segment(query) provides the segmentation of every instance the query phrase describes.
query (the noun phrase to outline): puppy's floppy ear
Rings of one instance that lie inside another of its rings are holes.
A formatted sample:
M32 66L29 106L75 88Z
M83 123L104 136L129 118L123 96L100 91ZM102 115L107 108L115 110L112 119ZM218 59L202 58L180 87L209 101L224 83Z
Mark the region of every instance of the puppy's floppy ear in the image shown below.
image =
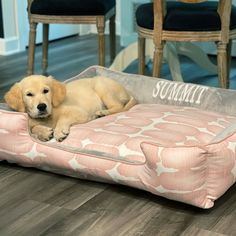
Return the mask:
M66 95L66 88L65 84L62 83L56 80L51 76L47 77L51 80L52 96L52 103L54 107L56 107L60 105L64 100Z
M19 83L15 83L5 95L4 98L9 107L17 111L21 112L25 112L25 106L23 100L21 91Z

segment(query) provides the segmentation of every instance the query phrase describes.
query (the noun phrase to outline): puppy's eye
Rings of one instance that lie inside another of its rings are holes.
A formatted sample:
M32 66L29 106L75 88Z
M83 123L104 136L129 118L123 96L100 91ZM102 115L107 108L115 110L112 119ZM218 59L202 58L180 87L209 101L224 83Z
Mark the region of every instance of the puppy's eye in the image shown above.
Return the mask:
M30 92L29 92L25 95L31 97L34 95Z
M44 89L43 92L45 94L46 94L50 91L48 89Z

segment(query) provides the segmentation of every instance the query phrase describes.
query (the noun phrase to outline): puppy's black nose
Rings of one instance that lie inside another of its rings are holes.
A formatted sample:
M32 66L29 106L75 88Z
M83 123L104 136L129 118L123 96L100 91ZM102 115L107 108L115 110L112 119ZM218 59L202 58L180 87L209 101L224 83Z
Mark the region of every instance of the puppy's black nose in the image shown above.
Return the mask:
M37 109L40 111L45 111L47 106L45 103L40 103L39 105L38 103Z

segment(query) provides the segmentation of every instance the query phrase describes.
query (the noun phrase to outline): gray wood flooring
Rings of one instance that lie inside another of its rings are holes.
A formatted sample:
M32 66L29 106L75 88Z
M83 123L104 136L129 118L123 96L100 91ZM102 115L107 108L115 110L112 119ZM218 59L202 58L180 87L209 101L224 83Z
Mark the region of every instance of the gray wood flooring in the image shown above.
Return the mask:
M235 184L224 196L217 200L214 209L203 210L184 204L168 200L143 191L123 186L113 185L77 179L29 168L25 168L4 162L0 162L0 236L24 236L49 235L62 236L66 235L85 236L126 236L187 235L211 236L226 235L236 235L236 188ZM55 42L50 44L50 57L48 73L61 80L66 79L77 74L89 66L97 63L96 37L92 35L80 38L74 37ZM2 98L5 91L16 81L22 78L26 72L26 52L6 57L0 57L0 97ZM183 57L183 73L187 79L204 84L216 84L217 80L216 75L209 75ZM37 50L36 65L36 72L41 74L40 63L40 45ZM135 62L126 70L131 73L137 73L137 62ZM168 65L163 66L163 77L170 78ZM234 86L235 70L235 62L234 59L231 78ZM149 66L146 73L150 73ZM109 64L109 56L106 63Z

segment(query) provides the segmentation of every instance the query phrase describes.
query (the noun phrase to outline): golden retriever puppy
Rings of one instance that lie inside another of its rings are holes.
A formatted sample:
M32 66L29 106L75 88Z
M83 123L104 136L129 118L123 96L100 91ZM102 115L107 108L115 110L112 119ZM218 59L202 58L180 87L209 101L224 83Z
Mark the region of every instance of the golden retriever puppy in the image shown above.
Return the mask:
M13 109L20 112L27 112L29 116L29 125L32 135L42 141L47 141L54 137L58 141L62 141L68 136L70 128L73 125L90 121L98 117L128 110L129 109L136 104L135 99L118 83L111 79L103 77L99 77L75 80L67 83L61 83L50 76L48 77L37 75L32 75L13 85L4 97L7 104Z

